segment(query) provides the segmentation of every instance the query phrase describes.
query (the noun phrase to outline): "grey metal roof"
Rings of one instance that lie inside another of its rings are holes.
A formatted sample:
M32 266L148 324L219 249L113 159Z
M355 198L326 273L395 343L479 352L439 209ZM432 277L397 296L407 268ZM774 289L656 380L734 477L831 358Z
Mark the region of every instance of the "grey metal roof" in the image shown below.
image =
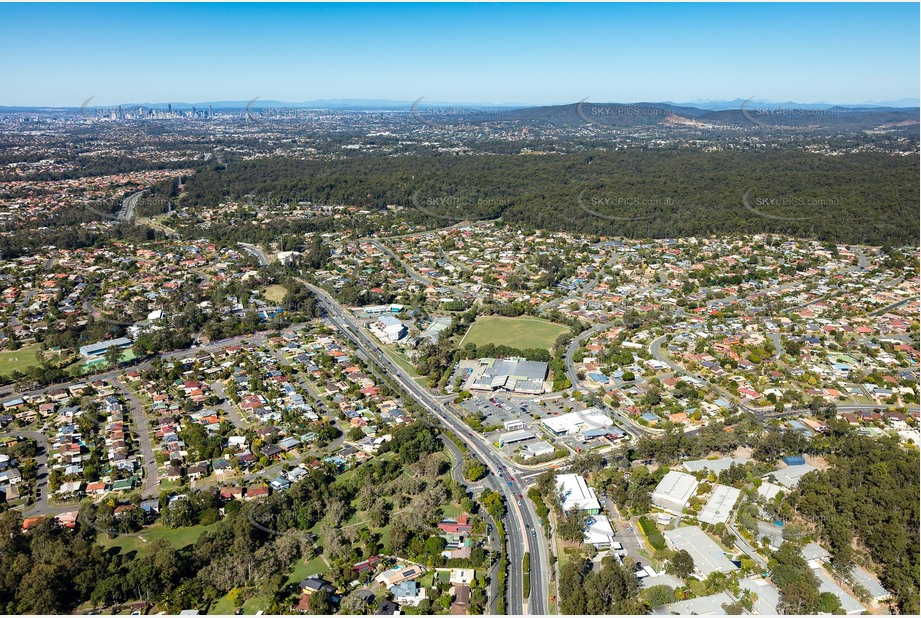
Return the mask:
M722 605L728 605L734 603L734 599L726 592L722 592L717 594L673 603L661 606L652 610L650 614L657 615L670 615L674 614L681 615L727 615Z
M738 568L725 554L718 544L697 526L678 528L664 532L665 538L676 551L684 549L692 556L695 566L705 577L716 571L725 573L736 570Z
M717 484L711 497L699 515L698 519L703 522L713 524L726 522L731 514L733 508L741 493L739 489L733 487Z

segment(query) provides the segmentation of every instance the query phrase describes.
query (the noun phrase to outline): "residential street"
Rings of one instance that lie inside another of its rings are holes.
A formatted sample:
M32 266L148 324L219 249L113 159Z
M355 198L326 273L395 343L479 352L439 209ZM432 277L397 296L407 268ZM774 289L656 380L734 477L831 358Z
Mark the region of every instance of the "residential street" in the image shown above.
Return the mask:
M124 398L128 406L135 431L138 437L138 442L140 447L144 473L142 495L144 497L155 497L158 493L157 487L158 479L157 466L152 446L148 424L148 419L142 404L128 387L119 379L113 381L116 388Z

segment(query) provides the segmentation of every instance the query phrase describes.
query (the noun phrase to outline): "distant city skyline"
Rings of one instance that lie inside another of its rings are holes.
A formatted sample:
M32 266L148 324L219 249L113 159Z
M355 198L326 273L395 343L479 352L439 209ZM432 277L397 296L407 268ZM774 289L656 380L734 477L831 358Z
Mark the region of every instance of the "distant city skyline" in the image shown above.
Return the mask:
M429 4L180 4L154 5L0 4L0 49L8 60L0 69L0 106L80 107L91 97L92 106L145 103L271 100L297 103L329 99L415 101L527 106L572 103L584 99L599 102L697 102L748 99L779 102L853 104L919 99L919 4L841 4L519 4L497 5Z

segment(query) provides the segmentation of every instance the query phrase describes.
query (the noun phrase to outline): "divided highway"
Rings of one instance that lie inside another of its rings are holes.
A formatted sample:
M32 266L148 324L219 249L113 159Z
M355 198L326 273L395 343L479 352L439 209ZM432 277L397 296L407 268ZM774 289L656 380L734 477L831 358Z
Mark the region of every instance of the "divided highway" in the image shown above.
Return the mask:
M508 509L507 525L509 566L508 614L547 614L549 560L540 520L524 495L526 488L524 481L516 476L517 472L506 470L504 464L484 441L447 411L440 400L418 384L378 348L345 311L322 289L300 280L312 291L327 314L328 319L347 337L351 340L366 359L381 368L401 386L411 397L465 443L470 451L490 469L488 484L505 496ZM523 599L523 584L522 561L525 552L531 552L531 593L529 599Z

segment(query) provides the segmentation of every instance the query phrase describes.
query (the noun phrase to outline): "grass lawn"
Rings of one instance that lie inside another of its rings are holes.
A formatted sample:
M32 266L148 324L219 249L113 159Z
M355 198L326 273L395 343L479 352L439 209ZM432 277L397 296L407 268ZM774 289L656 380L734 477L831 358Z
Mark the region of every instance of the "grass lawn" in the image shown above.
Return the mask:
M24 372L31 367L41 365L38 356L39 348L39 344L34 344L15 350L0 352L0 375L8 375L17 370Z
M287 293L287 289L283 286L276 284L274 284L267 287L263 290L263 297L270 302L277 303L282 302Z
M256 595L243 603L243 613L247 615L255 615L258 610L265 610L269 603L269 598L260 595ZM226 595L208 609L208 615L233 615L236 608L233 602Z
M419 580L419 586L423 588L429 588L433 586L434 580L434 571L428 570Z
M460 515L465 511L458 505L449 503L442 506L443 516L449 518L455 518Z
M344 522L342 522L342 527L349 527L354 526L363 522L365 513L356 509L348 519Z
M530 348L550 349L559 335L569 331L567 327L540 318L530 317L517 317L513 318L497 316L481 316L473 323L457 346L461 347L466 343L470 342L479 346L491 343L497 345L504 345L523 350Z
M412 378L419 379L420 377L416 370L414 365L404 355L400 353L391 345L384 345L382 347L390 359L408 373Z
M288 577L288 583L299 582L312 575L323 575L328 568L320 555L306 562L302 560L297 561L291 573Z
M226 595L209 608L208 613L210 615L233 615L236 607L231 599Z
M167 540L172 546L178 549L194 543L203 531L214 531L217 527L217 523L205 526L199 525L174 529L157 524L141 532L140 536L134 535L121 535L111 540L107 535L99 535L98 540L99 544L107 548L116 547L120 548L120 554L136 551L140 554L146 551L146 547L153 541L160 538Z
M268 607L270 600L268 596L256 595L245 602L243 606L244 614L251 615L255 615L259 610L264 610Z
M573 559L573 556L579 556L581 553L580 549L576 547L567 547L557 538L557 556L559 564L559 568L561 569Z

